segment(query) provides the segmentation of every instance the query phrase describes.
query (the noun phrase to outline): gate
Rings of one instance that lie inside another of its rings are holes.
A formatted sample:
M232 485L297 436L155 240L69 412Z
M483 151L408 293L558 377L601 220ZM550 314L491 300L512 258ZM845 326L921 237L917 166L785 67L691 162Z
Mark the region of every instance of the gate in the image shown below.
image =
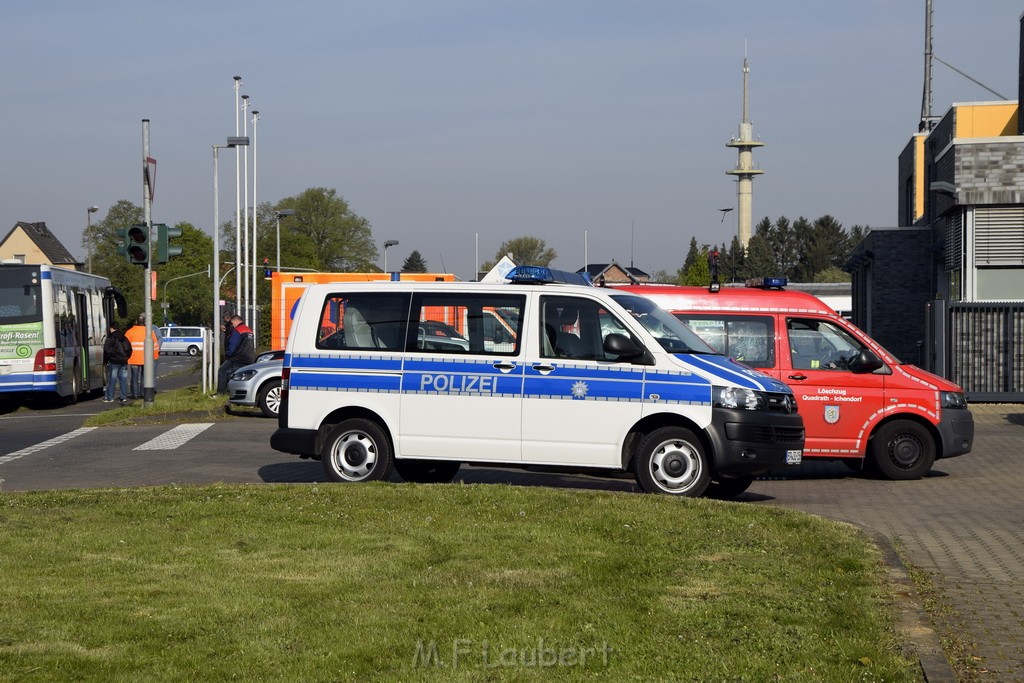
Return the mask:
M928 303L928 331L926 346L931 352L926 360L929 370L948 378L963 387L969 400L977 402L1024 402L1024 303L959 302L955 304L936 299Z

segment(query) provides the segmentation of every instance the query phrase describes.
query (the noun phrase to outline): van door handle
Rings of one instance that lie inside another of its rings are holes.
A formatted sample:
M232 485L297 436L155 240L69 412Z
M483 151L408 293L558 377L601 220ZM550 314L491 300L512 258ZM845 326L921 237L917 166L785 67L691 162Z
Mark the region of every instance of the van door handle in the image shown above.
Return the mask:
M516 364L509 362L495 362L493 365L494 368L504 373L508 373L512 371L516 368Z
M808 379L808 377L801 373L799 374L789 375L788 378L794 380L800 381Z
M531 367L540 373L545 375L550 373L554 371L555 367L549 364L536 364Z

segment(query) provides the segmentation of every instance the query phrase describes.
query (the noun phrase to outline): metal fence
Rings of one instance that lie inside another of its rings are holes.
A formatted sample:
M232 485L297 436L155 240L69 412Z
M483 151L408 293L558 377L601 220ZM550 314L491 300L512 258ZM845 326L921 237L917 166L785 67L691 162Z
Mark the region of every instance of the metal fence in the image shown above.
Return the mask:
M929 334L925 344L931 351L929 369L955 382L964 388L969 400L984 402L1024 402L1024 303L948 303L940 300L929 303Z

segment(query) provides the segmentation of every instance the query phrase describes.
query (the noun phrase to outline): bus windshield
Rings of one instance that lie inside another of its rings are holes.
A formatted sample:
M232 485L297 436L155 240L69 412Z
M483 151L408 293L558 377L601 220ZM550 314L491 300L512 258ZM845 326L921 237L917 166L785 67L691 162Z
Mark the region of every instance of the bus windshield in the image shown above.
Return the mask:
M5 268L0 270L0 325L14 324L40 321L42 317L40 279L38 269L24 268Z

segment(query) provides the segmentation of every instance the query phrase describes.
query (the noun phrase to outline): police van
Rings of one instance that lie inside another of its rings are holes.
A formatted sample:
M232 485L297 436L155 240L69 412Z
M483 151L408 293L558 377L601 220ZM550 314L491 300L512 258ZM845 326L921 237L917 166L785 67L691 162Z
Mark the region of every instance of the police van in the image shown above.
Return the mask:
M506 275L511 284L390 282L314 284L303 293L286 347L279 424L270 441L273 449L321 461L329 478L340 483L387 479L394 469L407 482L452 481L462 463L633 473L642 491L674 495L732 497L744 491L756 475L800 463L805 431L791 391L784 383L716 353L687 327L644 297L624 292L555 281L571 279L544 268L520 267ZM445 324L463 342L438 344L438 336L422 332Z
M196 356L203 348L209 329L202 327L173 326L159 327L160 337L160 352L164 354L181 354L186 353L191 356Z
M856 470L866 466L874 474L896 480L918 479L929 472L935 460L970 453L973 444L974 422L962 389L954 383L915 366L904 363L816 297L800 291L788 290L785 278L762 278L749 281L745 287L683 287L660 285L636 285L620 287L618 291L643 295L673 314L717 350L792 386L806 427L805 457L840 460Z

